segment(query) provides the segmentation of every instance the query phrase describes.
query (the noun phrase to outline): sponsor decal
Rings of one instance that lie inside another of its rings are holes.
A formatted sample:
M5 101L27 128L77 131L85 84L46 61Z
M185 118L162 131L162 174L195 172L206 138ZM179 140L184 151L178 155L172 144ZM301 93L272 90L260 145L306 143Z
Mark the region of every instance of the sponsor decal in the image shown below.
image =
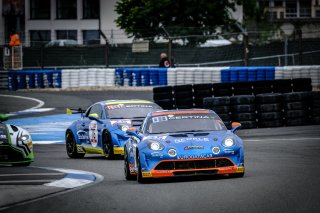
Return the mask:
M170 118L168 115L168 119L171 120L189 119L210 119L211 117L212 116L204 115L173 115L175 116L170 115Z
M155 140L165 140L167 137L167 135L162 135L164 136L147 136L143 139L146 140L152 139Z
M152 177L152 176L151 172L142 172L142 177Z
M244 167L237 167L236 170L237 173L244 173Z
M90 122L89 127L89 138L90 142L93 147L97 147L98 141L98 128L97 121L94 120Z
M81 130L80 129L77 133L78 139L81 140L89 140L89 136L87 135L85 131Z
M77 147L77 152L85 152L83 148L84 147L78 146Z
M152 158L153 157L156 157L163 158L163 154L158 152L155 152L151 153Z
M185 155L177 156L177 159L189 159L204 158L210 158L214 157L213 154L196 154L194 155Z
M227 154L233 154L236 152L232 149L223 149L223 153L224 152Z
M124 108L124 104L117 104L115 105L107 105L107 109L109 110L118 109Z
M131 104L129 105L125 105L126 108L151 108L154 106L150 105L138 104Z
M183 150L187 150L200 149L204 149L204 146L187 146L183 148L185 149Z
M188 138L184 138L176 139L173 141L176 143L191 142L189 141L196 142L208 142L210 141L209 138L201 138L192 137Z

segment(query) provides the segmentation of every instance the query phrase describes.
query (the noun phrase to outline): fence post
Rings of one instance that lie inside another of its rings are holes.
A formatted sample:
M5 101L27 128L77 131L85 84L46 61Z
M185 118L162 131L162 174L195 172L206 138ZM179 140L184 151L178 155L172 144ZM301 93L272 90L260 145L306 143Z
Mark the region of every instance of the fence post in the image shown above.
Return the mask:
M244 38L243 36L244 48L244 66L249 66L249 50L248 46L249 47L248 43L249 37L247 32L244 32L243 34Z

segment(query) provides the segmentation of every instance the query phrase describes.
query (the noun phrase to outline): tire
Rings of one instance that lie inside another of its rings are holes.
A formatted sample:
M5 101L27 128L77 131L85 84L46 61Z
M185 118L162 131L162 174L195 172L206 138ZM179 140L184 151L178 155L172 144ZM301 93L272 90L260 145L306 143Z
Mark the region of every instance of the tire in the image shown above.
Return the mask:
M205 107L216 106L222 106L229 105L230 103L230 97L207 97L203 99L203 104Z
M309 94L312 96L312 100L320 100L320 91L313 91Z
M171 99L164 99L160 100L155 100L154 102L164 109L173 109L174 107L174 101Z
M153 89L153 93L172 93L173 89L173 87L171 86L164 86L160 87L154 87Z
M278 103L278 104L276 103L274 104L265 104L257 105L257 108L258 112L278 112L282 110L282 105Z
M265 121L280 120L283 118L283 114L280 112L266 112L262 113L259 113L258 116L259 122L260 120Z
M304 117L302 118L295 118L287 119L285 122L287 126L298 126L307 125L308 123L307 119Z
M30 165L32 163L30 162L25 162L23 163L16 163L12 164L12 166L17 167L25 167Z
M302 110L307 109L307 106L305 102L289 102L285 103L285 108L288 110Z
M231 114L225 113L221 114L223 113L217 115L221 118L221 120L225 121L223 122L230 121L231 120L230 115Z
M191 98L193 97L192 90L191 92L189 91L178 91L180 92L175 92L174 94L174 98L178 99L187 98Z
M311 118L311 123L317 125L319 125L320 123L320 116L314 116L312 117Z
M283 120L281 119L277 120L264 120L260 121L259 119L258 126L260 128L276 127L280 127L283 126Z
M136 176L131 174L130 171L128 160L128 154L126 149L124 146L124 151L125 149L124 154L124 173L126 180L135 180L136 178Z
M188 106L188 108L193 108L193 99L191 98L186 98L184 99L176 99L175 102L176 107L178 108L180 107L181 109L181 106Z
M255 112L255 105L233 105L232 107L231 105L232 112L235 113L242 113L251 112Z
M155 100L168 99L172 98L173 100L173 94L171 93L154 93L153 96L154 101Z
M110 159L114 159L113 145L112 140L110 135L111 134L106 131L104 131L102 138L102 142L104 155L107 159L112 160Z
M253 82L253 92L255 95L260 94L268 93L272 93L272 87L273 81L268 80L258 81Z
M310 93L306 92L293 92L291 93L287 93L283 94L283 98L284 102L292 102L303 101L307 100L310 95Z
M320 108L312 108L311 112L311 116L320 116Z
M215 113L220 114L228 114L230 111L230 107L228 106L213 106L208 109L210 109L214 111Z
M256 103L261 104L278 103L282 103L283 98L282 95L283 94L277 93L268 93L266 94L260 94L256 95L255 99L256 101Z
M292 87L294 92L299 92L312 91L312 87L311 82L312 84L311 78L295 78L297 79L292 79Z
M192 85L177 85L173 87L173 89L174 93L185 92L191 92L192 94L192 89L193 89Z
M232 89L215 89L213 93L215 97L233 96L231 95L233 95L233 93Z
M146 181L146 179L142 177L141 163L140 160L139 152L138 151L136 155L137 157L136 161L137 160L138 173L137 171L137 181L140 183L145 183Z
M255 96L251 95L241 95L237 96L234 96L230 97L230 101L231 105L246 104L254 104L255 100Z
M213 84L208 83L206 84L194 84L193 87L194 91L211 90L210 91L214 90L213 89Z
M211 90L201 90L197 91L194 91L194 97L198 98L203 97L212 97L213 94Z
M67 131L66 136L66 147L67 155L71 158L83 158L85 154L86 153L78 153L77 150L75 139L73 133L71 131Z
M307 116L307 112L303 110L287 110L289 111L285 111L284 115L286 116L283 116L287 119L289 119L302 118Z
M234 89L233 92L235 96L244 95L251 95L253 94L253 90L252 89L240 88L236 88L238 89Z
M254 113L240 113L238 114L233 114L232 117L233 119L231 120L235 121L239 121L241 124L241 121L255 121L256 119L256 114Z
M311 105L312 108L320 108L320 100L312 100Z
M241 129L250 129L257 128L257 122L255 121L242 121L240 122L241 124Z

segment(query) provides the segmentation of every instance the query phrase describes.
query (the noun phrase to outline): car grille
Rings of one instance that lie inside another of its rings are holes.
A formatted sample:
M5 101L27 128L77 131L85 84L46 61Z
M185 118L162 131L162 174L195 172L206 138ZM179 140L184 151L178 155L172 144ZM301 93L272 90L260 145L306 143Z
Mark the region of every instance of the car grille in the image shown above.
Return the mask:
M223 167L234 166L234 165L229 159L225 158L219 158L217 159L195 160L181 161L166 161L162 162L155 167L155 170L185 170L204 169L211 169Z
M23 154L18 151L14 151L11 147L7 146L0 146L0 161L4 162L11 161L20 161L24 159Z

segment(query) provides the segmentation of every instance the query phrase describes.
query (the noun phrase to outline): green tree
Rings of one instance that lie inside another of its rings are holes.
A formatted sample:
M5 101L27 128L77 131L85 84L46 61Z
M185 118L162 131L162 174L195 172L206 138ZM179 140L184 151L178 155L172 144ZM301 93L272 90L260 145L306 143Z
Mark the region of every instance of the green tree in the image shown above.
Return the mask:
M116 20L117 26L122 29L131 37L138 38L153 39L160 36L167 37L168 33L172 37L176 37L190 35L210 35L216 32L216 26L222 26L229 27L235 22L230 15L230 10L235 10L236 3L241 4L242 0L235 1L229 0L118 0L116 4L115 10L118 14L118 18Z

